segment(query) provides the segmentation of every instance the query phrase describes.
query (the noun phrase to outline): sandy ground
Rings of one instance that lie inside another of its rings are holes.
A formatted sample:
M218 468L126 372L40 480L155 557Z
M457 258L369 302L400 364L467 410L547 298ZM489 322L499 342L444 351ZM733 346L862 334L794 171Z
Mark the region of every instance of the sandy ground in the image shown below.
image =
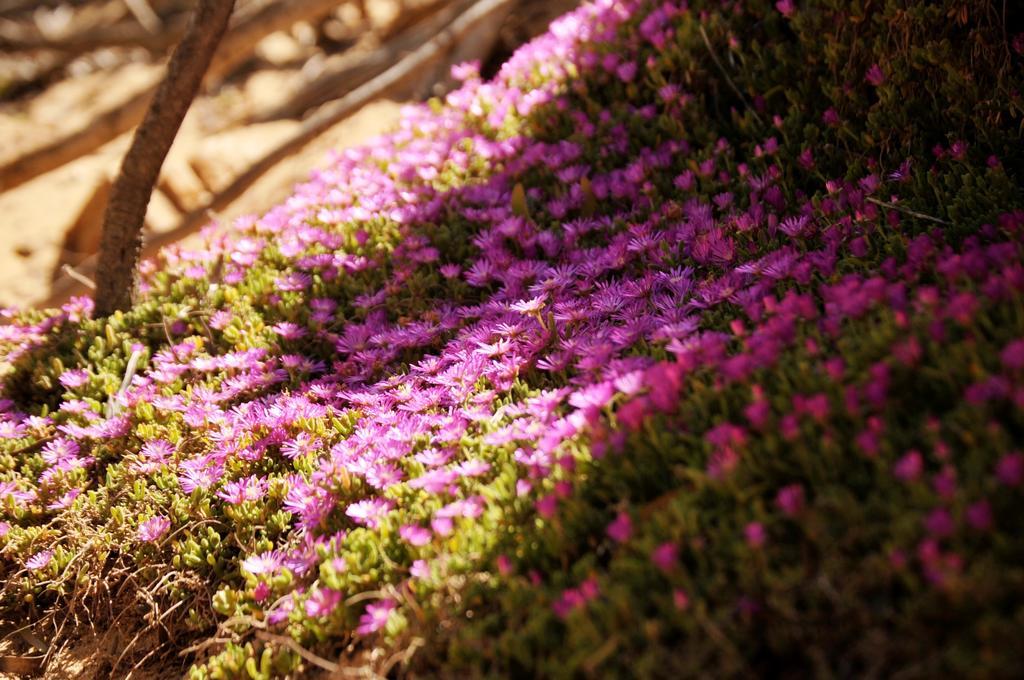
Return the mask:
M75 265L97 249L105 199L130 141L130 134L124 134L94 152L0 194L0 306L31 307L49 298L53 282L63 276L62 265ZM157 233L175 228L186 213L198 207L301 125L296 119L233 127L211 134L227 111L234 116L248 108L258 110L286 94L296 73L284 69L254 74L243 83L207 100L196 100L167 159L147 214L146 233ZM114 73L97 73L61 82L31 100L27 106L0 108L0 159L15 158L59 132L87 126L94 115L148 87L161 76L161 68L146 64L129 64ZM279 163L244 194L220 214L225 217L262 212L288 196L293 186L324 162L327 150L360 144L396 125L400 104L388 100L374 101Z

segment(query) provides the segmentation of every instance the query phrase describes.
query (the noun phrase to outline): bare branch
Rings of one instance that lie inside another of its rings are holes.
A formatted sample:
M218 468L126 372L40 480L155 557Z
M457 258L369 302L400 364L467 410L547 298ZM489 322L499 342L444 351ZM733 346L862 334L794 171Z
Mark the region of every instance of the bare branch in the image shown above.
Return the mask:
M129 307L132 299L136 266L141 246L141 233L148 204L161 167L192 101L197 93L219 43L227 27L235 0L200 0L181 42L175 50L168 65L167 74L157 90L142 123L137 130L113 188L104 219L95 298L97 315L104 316Z

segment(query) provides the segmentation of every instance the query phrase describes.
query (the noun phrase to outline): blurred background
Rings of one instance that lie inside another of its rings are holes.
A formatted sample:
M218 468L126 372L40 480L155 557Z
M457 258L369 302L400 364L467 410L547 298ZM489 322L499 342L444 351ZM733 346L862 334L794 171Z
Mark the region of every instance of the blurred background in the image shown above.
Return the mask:
M357 145L395 126L402 104L445 93L452 85L450 64L479 59L485 77L493 74L516 47L544 30L550 21L577 4L576 0L237 0L233 20L169 155L147 213L145 232L150 247L187 238L212 218L227 222L240 215L260 213L282 200L316 167L325 164L328 150ZM133 132L163 74L163 65L183 32L195 0L0 0L0 306L58 305L70 295L87 293L107 197Z

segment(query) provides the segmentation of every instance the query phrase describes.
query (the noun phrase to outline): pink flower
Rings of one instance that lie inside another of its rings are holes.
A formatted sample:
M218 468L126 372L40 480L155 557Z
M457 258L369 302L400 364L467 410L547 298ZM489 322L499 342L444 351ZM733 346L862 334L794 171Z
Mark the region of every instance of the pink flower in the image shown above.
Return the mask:
M795 12L795 4L793 0L778 0L775 5L776 9L785 17L792 17Z
M379 525L380 520L389 512L394 508L394 502L380 498L374 498L360 501L353 503L347 507L345 514L356 523L367 527L371 529L376 529Z
M683 367L676 363L660 362L648 370L645 376L645 380L650 390L649 398L656 408L665 412L672 411L678 402L678 396L682 386L683 374Z
M271 329L285 340L297 340L305 337L307 333L306 329L294 323L288 322L281 322L272 326Z
M454 531L454 523L452 517L437 517L437 516L431 519L431 528L438 536L448 536Z
M819 423L823 423L829 415L830 407L827 395L821 393L808 396L804 399L800 410Z
M670 572L677 564L679 559L678 548L673 542L667 542L660 545L653 550L651 554L651 560L662 572Z
M461 267L456 264L445 264L440 267L439 270L443 277L447 279L456 279L461 273Z
M256 603L263 602L271 594L271 589L268 583L264 581L259 582L253 590L253 598Z
M164 440L152 440L147 442L140 448L140 455L148 461L156 463L163 463L174 453L175 449L173 445Z
M680 611L685 611L689 606L689 598L686 592L680 589L673 590L673 605Z
M606 530L607 535L617 542L622 543L628 541L632 533L632 523L628 512L620 512L615 519L608 526Z
M885 82L886 78L884 73L879 65L875 62L868 70L865 75L865 80L873 86L877 87L880 86Z
M438 494L447 490L449 486L459 478L459 474L455 470L441 469L434 469L414 479L409 481L408 485L412 488L417 488L422 489L432 494Z
M794 517L800 514L804 507L805 501L805 495L803 487L799 484L791 484L780 489L777 494L775 501L776 504L785 515L789 517Z
M910 483L917 480L923 472L923 458L917 450L909 452L898 461L894 467L893 472L894 476L901 481Z
M42 569L49 565L54 554L54 549L48 549L37 553L27 560L25 564L26 569L33 571Z
M751 522L746 525L744 529L744 534L747 544L753 548L761 548L766 542L767 536L763 525L759 522Z
M85 369L66 370L59 378L59 381L65 388L74 389L84 386L89 382L89 371Z
M450 71L452 78L460 82L463 82L480 78L480 60L474 60L469 62L462 62L457 64L453 64Z
M250 574L259 575L273 573L282 567L283 557L278 551L268 551L255 555L251 555L242 562L241 567Z
M744 415L754 428L760 429L764 428L767 422L771 412L770 404L764 399L757 399L747 406L744 410Z
M413 546L419 547L429 543L432 535L430 530L417 525L404 525L399 528L399 534L401 538Z
M965 513L966 520L971 527L980 531L987 531L992 527L993 521L993 516L991 506L987 500L982 500L968 506Z
M74 488L65 493L58 499L46 506L49 510L58 510L65 509L71 506L76 498L81 494L81 488Z
M618 66L616 70L616 75L624 82L631 82L635 78L637 71L637 65L633 62L627 62Z
M552 603L552 608L555 614L561 619L566 619L572 612L585 606L585 599L579 590L575 588L569 588L562 592L558 600Z
M925 520L925 527L929 534L937 538L942 538L948 536L953 533L955 526L953 519L948 510L944 508L937 508L928 515Z
M815 163L812 150L810 148L806 148L798 155L798 162L804 169L811 170L815 167Z
M995 473L998 480L1003 484L1007 486L1014 487L1021 485L1024 480L1024 454L1016 452L1004 455L997 463Z
M945 500L952 500L955 494L957 486L956 471L952 466L947 465L932 477L932 486L938 496Z
M336 590L328 588L317 588L304 603L304 608L307 615L314 618L327 616L333 612L337 607L341 600L341 593Z
M138 526L137 535L138 540L145 542L155 542L161 538L169 529L171 525L170 520L165 516L156 516L144 521Z
M369 635L382 629L386 624L392 612L397 606L394 600L386 599L376 603L372 603L367 606L366 611L361 617L356 632L361 635Z
M1000 354L1000 359L1005 367L1012 370L1019 370L1024 368L1024 339L1017 339L1007 344Z
M275 281L276 288L281 291L288 291L292 292L304 290L310 286L312 282L312 278L307 274L296 272L280 278Z
M422 580L430 577L430 569L426 561L422 559L419 559L414 561L410 568L410 574L414 577Z
M595 576L591 576L580 584L579 591L586 601L593 601L599 596L600 592L599 584Z
M475 477L483 475L490 471L491 465L485 461L478 459L469 459L455 466L453 470L458 476L467 477Z
M557 508L557 497L553 494L540 498L536 503L536 507L539 514L546 519L549 519L554 516Z
M268 483L266 479L262 479L254 476L250 476L245 478L226 483L221 490L216 493L217 497L232 505L238 505L247 501L253 501L261 499L265 493L268 487Z
M512 304L510 308L514 311L529 315L534 315L540 312L545 308L547 301L546 296L541 295L527 300L523 300Z

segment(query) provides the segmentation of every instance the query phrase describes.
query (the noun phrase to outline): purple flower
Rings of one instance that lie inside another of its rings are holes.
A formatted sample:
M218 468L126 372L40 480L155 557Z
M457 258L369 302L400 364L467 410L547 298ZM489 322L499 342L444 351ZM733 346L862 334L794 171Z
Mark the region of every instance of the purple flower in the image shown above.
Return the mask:
M449 486L459 479L460 475L456 470L442 469L435 469L429 471L418 477L407 482L410 487L422 489L432 494L438 494L447 490Z
M330 615L337 607L341 600L341 592L330 588L316 588L305 602L304 607L305 612L309 617L317 618Z
M391 599L385 599L376 603L372 603L367 606L366 611L360 618L356 632L361 635L369 635L382 629L387 623L392 611L396 609L396 602Z
M942 538L948 536L953 533L955 526L953 519L949 512L946 508L935 508L925 519L925 527L929 534L937 538Z
M777 494L775 501L776 504L785 515L789 517L795 517L801 513L804 507L805 501L805 495L803 486L799 484L791 484L780 489Z
M541 517L548 519L552 518L555 514L558 503L557 495L552 494L543 497L536 502L536 508Z
M204 456L184 462L180 466L182 471L178 478L180 486L185 493L190 494L197 489L207 489L214 485L220 478L223 471L221 465L211 464Z
M270 328L284 340L299 340L307 335L306 329L294 323L288 322L281 322L272 326Z
M31 571L36 571L44 568L49 565L54 554L54 549L48 549L35 554L26 561L25 568Z
M89 371L85 369L66 370L59 378L59 381L65 388L74 389L84 386L89 382Z
M475 477L483 475L490 471L491 465L485 461L478 459L469 459L455 466L453 470L458 476L465 477Z
M993 516L990 503L986 500L981 500L968 506L965 512L965 516L968 524L973 528L980 531L986 531L992 528L993 522Z
M462 62L457 64L453 64L450 71L452 78L460 82L468 81L480 78L480 69L481 65L479 59L467 62Z
M313 278L306 274L299 272L293 272L275 281L275 286L277 290L294 292L304 290L310 286Z
M615 541L619 543L623 543L629 540L632 534L632 523L628 512L620 512L612 522L608 526L606 530L606 534Z
M529 315L535 315L542 311L546 306L547 300L546 296L541 295L527 300L522 300L511 305L510 308L514 311Z
M624 82L632 82L637 74L637 64L633 62L628 62L619 65L616 69L616 75Z
M430 569L426 561L422 559L417 559L412 564L410 568L410 574L414 577L422 580L430 577Z
M233 505L238 505L244 502L260 500L264 495L268 487L268 480L252 476L226 483L221 490L216 493L217 497Z
M1003 484L1007 486L1014 487L1021 485L1024 480L1024 454L1014 452L1005 455L1000 458L996 465L995 473L998 480Z
M865 80L873 86L878 87L884 83L886 79L885 75L880 66L875 62L867 71L865 75Z
M427 544L431 541L432 535L430 530L417 525L402 525L399 529L399 534L403 540L414 546L419 547Z
M275 625L287 620L291 612L294 610L295 602L293 594L290 593L285 596L272 608L267 613L267 622L273 625Z
M767 539L767 535L763 524L759 522L749 522L744 529L744 536L746 541L749 546L756 549L763 547Z
M261 581L253 588L253 600L258 603L265 601L271 592L271 587L266 581Z
M144 542L155 542L165 535L171 525L170 519L165 516L155 516L140 523L137 532L137 540Z
M1000 359L1005 367L1012 370L1019 370L1024 368L1024 339L1016 339L1006 345L1000 354Z
M675 568L678 563L679 557L679 550L677 544L670 542L665 542L656 547L651 554L651 560L657 568L664 572L668 572Z
M281 553L277 551L268 551L255 555L251 555L242 562L241 567L246 571L254 575L270 574L279 570L283 563L283 557Z
M356 523L373 529L377 528L381 519L394 508L394 502L380 498L374 498L360 501L353 503L347 507L345 514Z
M175 446L164 440L152 440L146 442L140 450L140 453L147 461L157 463L164 463L175 451Z
M910 483L917 480L921 475L923 471L923 458L919 451L910 451L901 458L896 464L893 469L893 475L901 481Z
M585 606L586 601L581 592L575 588L570 588L563 591L557 600L551 604L555 615L564 620L574 611L580 609Z
M439 270L443 277L450 280L459 277L462 271L461 265L453 264L445 264L440 267Z
M74 501L80 494L82 490L79 488L74 488L65 493L58 499L46 506L48 510L61 510L70 507Z

